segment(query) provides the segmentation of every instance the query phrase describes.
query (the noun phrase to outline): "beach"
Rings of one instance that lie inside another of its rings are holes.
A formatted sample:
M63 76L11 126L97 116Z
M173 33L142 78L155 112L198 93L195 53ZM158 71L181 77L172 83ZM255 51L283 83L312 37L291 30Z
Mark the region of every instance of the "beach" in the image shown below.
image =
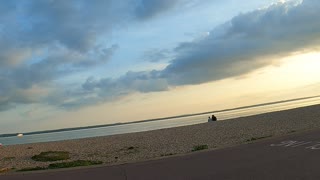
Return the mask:
M23 168L48 166L51 162L39 162L31 159L32 156L48 151L65 151L70 153L70 159L62 162L77 160L83 160L102 161L104 165L110 165L135 162L182 155L189 153L193 153L192 151L195 146L205 145L211 150L234 146L245 143L251 143L258 140L269 138L320 128L320 105L314 105L300 108L245 117L221 121L213 122L181 127L134 133L82 139L43 143L5 146L0 147L0 169L7 169L12 172Z

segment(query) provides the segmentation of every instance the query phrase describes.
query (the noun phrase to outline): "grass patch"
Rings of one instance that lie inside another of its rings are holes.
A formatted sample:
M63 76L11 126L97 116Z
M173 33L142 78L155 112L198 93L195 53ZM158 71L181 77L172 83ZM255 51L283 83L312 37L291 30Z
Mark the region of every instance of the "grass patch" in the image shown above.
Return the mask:
M31 159L33 159L35 161L39 161L44 162L53 161L66 160L70 158L69 152L61 151L50 151L46 152L42 152L38 155L33 156Z
M33 167L25 168L17 170L18 172L31 171L45 170L49 168L45 167L42 167L36 166L38 167Z
M208 145L198 145L193 147L192 152L197 151L208 149Z
M256 137L252 137L251 139L247 139L246 142L250 142L262 139L270 137L272 137L272 135L268 135L270 136Z
M33 167L25 168L17 170L17 172L32 171L46 170L51 169L69 168L75 167L86 166L102 164L104 162L100 161L96 161L80 160L75 160L77 161L65 162L61 163L57 163L49 164L49 166L47 167L42 167L36 166L38 167Z
M67 168L83 166L85 166L98 165L104 163L101 161L97 161L81 160L77 160L75 161L68 162L56 163L50 164L48 167L48 169L52 169Z
M167 154L162 154L160 155L161 157L166 156L171 156L177 154L175 153L165 153Z

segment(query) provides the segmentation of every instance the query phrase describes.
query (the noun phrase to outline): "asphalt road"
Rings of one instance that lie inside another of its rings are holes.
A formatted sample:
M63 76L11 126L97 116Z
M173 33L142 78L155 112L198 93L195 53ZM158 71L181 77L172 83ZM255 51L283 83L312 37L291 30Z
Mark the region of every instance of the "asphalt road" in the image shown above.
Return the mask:
M52 179L67 180L73 179L82 180L97 180L101 179L118 180L152 180L156 179L163 180L171 180L216 179L231 179L256 180L265 179L267 180L288 179L292 180L297 179L320 179L320 130L296 134L292 134L288 136L263 140L254 143L241 145L234 147L211 151L193 153L188 155L169 158L158 160L113 166L70 170L45 172L39 173L17 174L0 176L0 180L54 180Z

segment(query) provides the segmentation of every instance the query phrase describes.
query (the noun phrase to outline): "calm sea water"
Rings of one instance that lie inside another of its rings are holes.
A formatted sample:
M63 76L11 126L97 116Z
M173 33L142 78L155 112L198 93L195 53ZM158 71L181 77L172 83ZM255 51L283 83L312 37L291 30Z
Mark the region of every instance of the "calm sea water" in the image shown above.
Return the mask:
M186 117L177 118L148 122L144 122L132 124L119 125L106 127L93 128L77 130L59 132L39 134L27 135L21 138L17 137L10 137L0 138L0 142L4 145L24 144L42 142L58 141L62 140L77 139L92 137L104 136L118 134L147 131L159 129L191 125L203 123L207 123L207 118L212 114L211 113ZM272 104L246 108L235 110L228 110L214 113L218 120L223 120L240 117L248 116L270 112L290 109L294 108L320 104L320 97L311 98L286 102L276 103Z

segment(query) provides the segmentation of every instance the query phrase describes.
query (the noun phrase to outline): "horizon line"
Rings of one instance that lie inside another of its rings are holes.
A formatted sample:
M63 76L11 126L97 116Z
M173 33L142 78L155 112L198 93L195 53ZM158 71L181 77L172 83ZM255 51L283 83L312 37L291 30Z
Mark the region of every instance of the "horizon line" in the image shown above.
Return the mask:
M317 96L311 96L299 98L290 99L278 101L263 103L252 105L238 107L219 110L208 111L199 113L187 114L157 118L148 119L129 122L122 122L107 124L96 125L66 128L48 130L34 131L22 133L22 134L27 135L39 134L50 133L78 130L85 129L89 129L105 127L122 125L133 124L148 122L159 121L171 119L175 119L179 118L195 116L207 114L212 113L228 112L229 111L244 109L249 108L264 106L275 104L283 103L301 100L310 99L320 97L320 95L315 95ZM0 134L0 137L11 137L21 133L22 132L15 132L17 133L12 133Z

